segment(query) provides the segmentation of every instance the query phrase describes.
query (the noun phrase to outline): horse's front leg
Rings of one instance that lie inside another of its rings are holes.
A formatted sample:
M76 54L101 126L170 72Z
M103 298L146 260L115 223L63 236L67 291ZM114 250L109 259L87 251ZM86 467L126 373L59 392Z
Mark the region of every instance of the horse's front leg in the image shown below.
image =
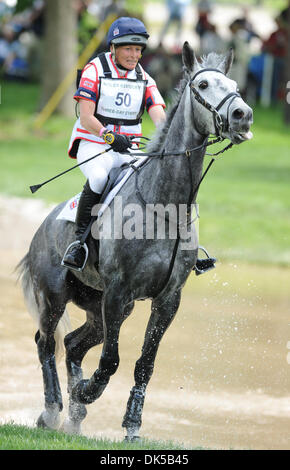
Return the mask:
M126 428L127 432L126 440L132 441L139 438L139 432L142 422L142 414L145 397L146 388L152 375L154 367L154 363L160 342L164 334L174 317L178 309L180 302L180 290L173 294L157 301L153 301L151 314L148 325L146 330L144 343L142 349L142 355L136 363L134 374L135 381L135 385L131 390L127 406L126 412L124 416L122 426Z
M104 294L103 301L103 319L104 343L98 369L97 369L89 380L81 380L72 390L72 398L79 403L86 404L90 404L100 397L107 385L111 376L115 373L118 367L119 363L118 343L120 328L122 322L124 318L124 307L119 297L116 293L117 289L112 289Z
M86 406L75 401L72 396L72 390L83 378L82 368L81 367L82 361L86 354L92 347L102 343L103 339L103 328L101 320L101 315L95 315L93 312L87 311L87 319L86 323L76 330L70 333L65 337L66 357L67 374L68 378L69 408L68 418L64 421L63 430L66 432L79 434L81 431L81 423L87 415Z

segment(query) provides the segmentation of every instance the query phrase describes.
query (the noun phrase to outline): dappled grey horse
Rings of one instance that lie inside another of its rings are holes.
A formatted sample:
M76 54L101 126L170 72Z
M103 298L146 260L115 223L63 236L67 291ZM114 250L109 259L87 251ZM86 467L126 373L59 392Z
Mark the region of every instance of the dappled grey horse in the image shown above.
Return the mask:
M124 237L122 230L129 219L125 212L112 237L106 236L106 230L99 230L99 236L88 238L89 256L85 269L81 272L72 271L62 266L61 261L68 243L74 240L74 223L56 218L66 203L56 207L44 221L33 238L29 251L20 264L24 292L30 311L35 313L38 319L38 330L35 337L43 375L45 407L37 422L38 426L54 428L59 427L62 398L56 367L55 352L61 335L57 335L63 322L67 319L66 304L72 302L87 312L85 324L64 336L69 395L69 414L63 425L64 430L70 432L80 432L80 425L87 413L86 406L100 397L119 365L118 341L121 324L131 312L135 301L148 298L152 299L152 311L146 331L141 355L136 364L134 374L135 384L131 391L123 421L129 441L138 437L146 389L154 368L154 363L160 340L176 314L180 302L181 290L197 261L198 243L195 225L192 221L191 212L201 177L206 146L210 134L228 139L235 145L251 138L252 111L239 95L236 83L226 76L232 63L232 51L223 56L212 53L198 62L190 46L185 42L183 49L184 78L181 82L176 100L167 113L167 118L149 145L148 150L152 155L128 179L119 192L124 207L140 206L145 212L145 206L152 205L183 207L187 208L185 217L177 216L177 235L170 236L170 216L165 219L165 237L157 236L157 218L153 219L156 226L151 237ZM98 367L89 380L83 380L81 365L83 359L90 348L101 343L103 347ZM111 209L103 212L102 222L105 227L106 217L115 217L113 203ZM146 218L140 223L146 233ZM183 238L182 227L187 229Z

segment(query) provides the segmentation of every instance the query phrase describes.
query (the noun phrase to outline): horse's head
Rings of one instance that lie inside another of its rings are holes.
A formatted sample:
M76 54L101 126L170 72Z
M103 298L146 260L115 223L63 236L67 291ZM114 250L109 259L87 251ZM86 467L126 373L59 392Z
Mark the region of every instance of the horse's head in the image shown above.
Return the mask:
M184 42L182 57L186 75L188 79L191 90L192 101L194 106L198 106L199 112L195 119L196 128L200 133L205 135L214 134L221 137L230 139L232 143L239 144L253 137L250 127L253 122L253 113L251 108L244 102L239 93L237 87L237 83L226 76L230 69L233 59L233 53L231 49L225 56L212 53L203 59L201 63L198 62L193 51L187 42Z

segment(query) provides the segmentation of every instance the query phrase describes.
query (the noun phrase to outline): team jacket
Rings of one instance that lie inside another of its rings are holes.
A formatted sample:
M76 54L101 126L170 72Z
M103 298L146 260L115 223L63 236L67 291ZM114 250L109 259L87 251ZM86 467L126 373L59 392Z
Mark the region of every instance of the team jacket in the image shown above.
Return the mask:
M152 107L158 105L165 107L164 101L157 88L156 83L150 75L144 71L140 64L134 70L126 72L125 76L121 76L113 60L110 52L106 52L100 61L100 55L87 64L82 73L78 88L74 96L75 100L85 99L96 103L95 115L104 126L121 134L140 136L142 135L141 124L141 117L146 107L147 112ZM69 156L76 159L79 143L81 139L102 144L105 144L102 138L95 136L82 127L78 118L73 129L69 145Z

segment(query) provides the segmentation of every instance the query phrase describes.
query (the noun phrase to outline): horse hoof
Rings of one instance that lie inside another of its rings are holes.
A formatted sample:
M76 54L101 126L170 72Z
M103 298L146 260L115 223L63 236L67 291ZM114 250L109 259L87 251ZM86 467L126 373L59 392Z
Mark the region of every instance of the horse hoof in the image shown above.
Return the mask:
M125 436L124 441L125 442L130 442L128 443L136 442L140 442L141 439L140 436L127 436L129 435Z
M36 424L38 428L47 429L49 429L49 427L44 420L42 414L41 414L37 420Z
M66 418L61 427L61 431L62 431L68 434L80 435L81 433L81 423L79 422L75 422L68 418Z
M56 415L51 414L46 411L44 411L39 417L37 420L36 424L38 428L46 429L55 430L59 429L60 423L60 418L58 414Z
M77 385L73 387L71 394L72 399L76 402L80 404L87 405L93 403L95 399L96 398L89 394L84 390L86 389L89 382L89 380L80 380L77 384Z
M73 387L71 395L72 399L73 400L80 404L87 405L93 403L96 399L100 397L107 385L109 381L109 377L105 379L103 377L102 379L96 375L96 377L94 376L89 380L81 380Z

